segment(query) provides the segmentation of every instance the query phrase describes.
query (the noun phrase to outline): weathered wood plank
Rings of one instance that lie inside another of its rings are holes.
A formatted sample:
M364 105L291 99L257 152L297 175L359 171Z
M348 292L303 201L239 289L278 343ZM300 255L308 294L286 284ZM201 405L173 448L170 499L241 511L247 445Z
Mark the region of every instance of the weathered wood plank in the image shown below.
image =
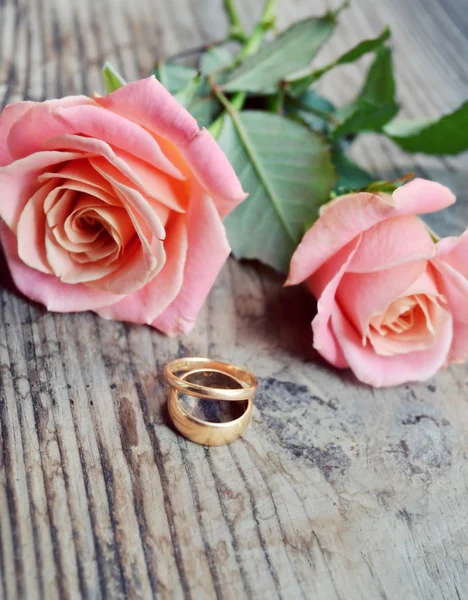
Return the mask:
M210 295L193 335L168 340L149 328L104 321L90 314L53 315L17 296L11 289L4 262L0 266L0 596L4 598L324 598L402 598L435 599L468 597L468 515L465 508L468 489L468 368L452 367L428 383L379 392L358 384L350 374L333 371L312 351L309 325L314 309L308 296L300 289L282 289L281 279L261 267L229 261ZM227 29L219 1L107 0L3 0L0 4L0 96L3 104L22 98L39 99L100 89L99 69L107 58L129 79L144 75L158 56L222 37ZM362 0L347 11L347 23L320 56L324 63L363 37L378 33L387 22L392 26L400 96L406 117L434 116L466 100L468 74L463 59L468 30L463 0L396 0L390 3ZM204 449L179 438L168 424L161 370L167 361L182 353L207 354L250 366L262 380L253 422L244 439L229 447ZM353 150L355 156L383 177L413 170L451 185L464 201L434 221L442 233L459 232L468 221L467 156L445 159L410 157L376 136L364 136ZM357 88L367 60L324 78L323 89L340 103L350 99ZM280 1L280 26L310 13L310 2ZM258 14L260 4L241 0L242 13L250 24ZM323 0L313 4L318 13L330 5Z

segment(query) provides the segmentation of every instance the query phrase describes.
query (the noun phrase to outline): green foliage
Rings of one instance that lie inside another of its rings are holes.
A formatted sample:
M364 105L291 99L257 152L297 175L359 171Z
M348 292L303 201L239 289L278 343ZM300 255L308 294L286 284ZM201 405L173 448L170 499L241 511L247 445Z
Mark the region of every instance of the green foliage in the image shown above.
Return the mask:
M291 256L305 231L317 217L319 207L337 195L361 190L390 193L409 178L403 178L395 182L379 181L348 157L349 146L360 132L372 132L385 135L406 151L433 154L457 154L468 149L468 102L450 114L434 120L405 122L392 121L398 112L392 54L389 45L390 31L387 27L377 36L362 41L324 66L317 67L312 63L321 46L334 32L338 15L349 4L348 0L337 10L296 23L266 42L264 37L275 28L276 0L266 0L258 22L249 34L244 27L234 0L223 0L230 23L228 38L194 51L199 57L198 67L194 68L172 61L160 62L154 71L157 78L197 120L200 127L207 127L219 142L231 161L249 197L225 221L234 256L260 260L281 271L286 271ZM368 54L374 55L361 87L351 104L337 107L317 91L316 86L321 77L336 67L351 64ZM108 93L125 84L119 74L106 63L103 72L104 83ZM239 45L237 53L226 47L228 41Z
M200 72L206 76L216 71L232 64L234 59L232 53L225 48L221 47L212 47L202 55L200 62Z
M258 259L282 272L287 272L290 259L304 232L304 223L317 217L319 207L327 201L335 181L335 175L327 142L320 136L286 118L260 111L245 111L226 117L219 142L239 176L245 191L249 193L249 197L227 217L225 223L233 252L237 258L251 258Z
M110 94L126 84L125 80L123 78L110 64L106 62L103 67L101 72L106 94Z
M196 75L174 94L174 96L184 108L189 108L191 104L194 99L198 89L201 83L201 76Z
M287 109L290 116L302 122L312 130L325 135L329 135L333 126L338 123L334 117L336 110L335 106L325 98L311 89L298 98L288 97L287 102Z
M171 94L176 94L197 76L197 70L178 64L160 61L157 66L152 72L159 81Z
M325 74L337 66L351 63L357 61L363 56L378 49L390 36L390 30L387 26L378 37L362 41L338 58L327 65L319 69L313 69L295 76L287 80L289 84L288 89L289 94L296 97L302 95L308 88Z
M392 54L390 48L381 45L377 50L375 59L369 69L363 86L358 96L354 102L338 111L336 115L342 122L335 130L333 135L335 139L354 133L365 131L374 131L379 132L385 124L389 122L398 112L398 106L395 100L395 82L393 72Z
M438 119L432 120L390 123L384 127L383 132L403 149L408 152L442 155L453 155L465 151L468 147L468 101L455 111Z
M340 195L364 188L373 182L373 176L367 172L349 158L343 150L339 149L334 149L332 153L332 162L336 170L337 180L333 191L336 195Z
M333 31L337 20L334 15L330 13L321 18L308 18L293 25L271 42L266 42L260 50L255 54L246 58L229 76L223 87L226 92L240 91L253 92L266 94L274 92L286 76L307 66L314 57L321 45L329 38Z

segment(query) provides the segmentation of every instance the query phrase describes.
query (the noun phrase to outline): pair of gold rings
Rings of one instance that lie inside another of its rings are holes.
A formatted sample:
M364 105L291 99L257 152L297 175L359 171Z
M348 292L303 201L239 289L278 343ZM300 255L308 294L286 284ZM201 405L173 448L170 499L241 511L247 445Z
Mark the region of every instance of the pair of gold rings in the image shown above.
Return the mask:
M174 360L166 366L164 372L165 379L171 387L168 402L168 410L172 421L177 430L188 439L199 444L214 446L228 444L241 436L250 422L252 413L253 401L257 386L257 380L253 374L246 370L228 363L205 358L187 357ZM180 394L211 401L223 401L235 404L235 408L240 408L241 414L232 420L217 422L206 420L194 414L184 406L181 401Z

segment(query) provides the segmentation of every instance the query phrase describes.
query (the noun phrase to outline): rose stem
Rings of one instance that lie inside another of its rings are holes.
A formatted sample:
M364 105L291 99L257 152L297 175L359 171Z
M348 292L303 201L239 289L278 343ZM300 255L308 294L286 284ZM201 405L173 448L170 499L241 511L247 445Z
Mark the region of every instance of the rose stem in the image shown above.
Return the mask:
M242 49L232 65L234 67L245 58L256 53L259 49L266 33L275 26L275 17L277 4L277 0L267 0L260 19L254 28L251 34L246 41ZM247 92L236 92L229 103L231 108L237 111L241 110L247 97ZM220 135L224 122L225 113L222 113L208 128L215 139ZM210 84L215 95L220 99L220 92L216 85L213 78L210 78ZM226 8L228 3L234 8L234 0L226 0Z

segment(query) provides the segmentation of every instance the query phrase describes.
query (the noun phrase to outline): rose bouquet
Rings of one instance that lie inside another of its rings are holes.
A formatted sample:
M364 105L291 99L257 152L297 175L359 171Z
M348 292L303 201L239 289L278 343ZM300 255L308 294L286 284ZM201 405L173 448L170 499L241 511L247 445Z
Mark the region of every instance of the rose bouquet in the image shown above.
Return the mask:
M426 379L449 362L464 362L468 357L468 235L439 240L417 215L440 210L456 201L452 193L438 183L405 177L395 182L380 182L349 158L347 148L360 132L378 132L409 152L455 154L468 149L468 102L439 120L414 123L393 121L398 112L388 28L375 38L363 41L330 63L315 67L315 56L334 31L339 15L348 3L322 17L305 19L274 36L276 0L269 0L251 34L245 31L232 0L224 1L231 26L227 38L157 64L151 77L128 84L109 64L102 70L107 96L76 96L41 103L21 102L6 107L0 118L0 236L11 273L18 290L54 311L93 311L104 317L151 325L170 335L189 332L204 301L230 251L239 259L257 259L288 275L287 285L304 283L318 301L318 312L313 322L314 346L333 365L352 368L359 379L376 386ZM355 62L367 53L375 56L354 102L338 108L317 92L316 83L337 66ZM200 56L197 69L180 62L188 54Z

